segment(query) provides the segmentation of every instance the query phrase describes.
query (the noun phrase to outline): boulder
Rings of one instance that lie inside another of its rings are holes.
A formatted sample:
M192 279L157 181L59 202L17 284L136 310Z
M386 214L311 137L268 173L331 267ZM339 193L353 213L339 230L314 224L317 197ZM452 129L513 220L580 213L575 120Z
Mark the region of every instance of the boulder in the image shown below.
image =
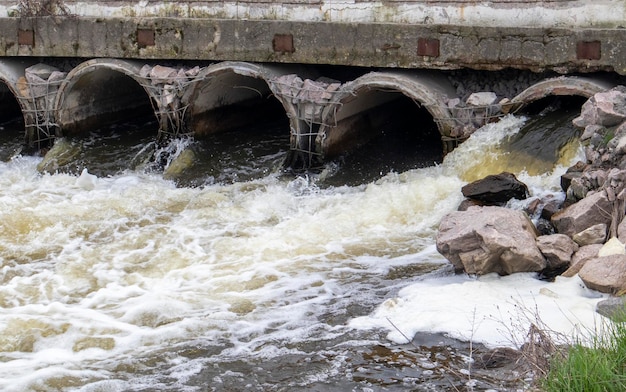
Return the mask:
M623 155L626 151L626 122L624 122L614 130L614 137L607 143L607 147L614 149L614 153Z
M569 202L574 203L579 200L584 199L591 189L591 187L586 178L582 175L576 176L571 179L569 186L566 192L566 198Z
M536 245L536 233L534 225L524 212L500 207L489 206L485 207L470 207L465 211L455 211L442 218L436 240L437 250L453 264L457 272L464 271L469 274L483 275L494 272L503 275L519 272L538 272L544 270L547 264L545 259Z
M618 125L626 120L626 87L619 86L605 92L597 93L583 104L581 108L581 115L573 120L573 124L578 127L584 128L588 125L594 124L606 127L610 127Z
M586 166L586 164L580 161L574 165L567 169L566 173L561 176L560 183L562 191L567 191L570 185L573 178L581 177L584 170Z
M463 186L462 191L463 195L470 199L479 201L487 205L501 205L512 199L517 199L522 200L528 197L528 189L526 185L518 180L512 173L505 172L495 175L490 175L482 179Z
M546 259L547 261L547 269L554 271L558 270L562 270L570 264L573 254L578 250L579 246L569 237L563 234L553 234L538 237L537 242L537 246Z
M595 244L602 244L605 242L607 235L607 230L608 228L606 224L602 223L591 226L580 232L573 235L572 239L580 246Z
M587 261L577 274L588 288L605 293L616 294L626 291L626 255L622 254L615 254L613 255L593 258Z
M550 220L552 216L562 208L563 204L563 200L554 197L550 197L545 199L541 212L541 217L545 219Z
M620 254L622 255L626 254L626 249L624 244L616 238L614 237L608 241L600 248L598 252L598 256L601 257L612 255Z
M473 206L480 206L484 205L480 202L476 200L466 199L464 199L459 205L457 208L458 211L464 211Z
M471 106L482 107L492 105L497 102L497 95L493 92L477 92L472 94L466 99L466 104Z
M558 233L565 234L571 237L575 234L597 224L606 224L608 227L611 223L611 212L613 208L612 202L609 201L606 192L600 191L589 195L583 199L559 211L552 216L551 221Z
M612 297L603 300L597 303L596 308L596 312L616 322L624 322L626 319L626 297Z
M617 228L617 237L621 242L626 243L626 219L621 218L623 219L622 220L619 224Z
M602 244L593 244L579 247L578 251L573 254L570 266L561 276L566 277L572 277L576 275L584 265L586 261L597 257L599 251L602 247Z
M602 126L595 124L585 125L583 134L580 137L580 141L583 142L591 139L592 136L597 133L606 131L605 130Z
M30 76L35 76L39 79L36 80L48 80L54 72L60 72L57 68L43 63L39 63L25 69L25 75L28 80Z
M37 166L37 170L41 173L54 173L62 169L67 169L71 164L75 163L76 159L80 156L82 149L81 145L77 143L64 138L57 138L55 141L53 146L46 154L41 162Z
M197 157L194 151L190 148L186 148L176 157L172 159L171 163L166 168L163 173L163 178L167 180L175 180L179 178L185 171L190 169L197 161Z

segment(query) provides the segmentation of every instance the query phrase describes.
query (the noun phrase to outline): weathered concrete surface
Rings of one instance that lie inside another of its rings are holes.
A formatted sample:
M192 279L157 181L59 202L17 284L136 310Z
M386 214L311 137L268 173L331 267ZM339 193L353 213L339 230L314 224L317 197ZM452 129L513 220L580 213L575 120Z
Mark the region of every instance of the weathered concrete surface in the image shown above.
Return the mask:
M374 67L447 69L467 68L489 70L515 68L535 71L552 70L560 73L606 71L626 74L626 30L610 26L538 27L513 27L509 24L486 23L473 25L461 24L415 24L369 20L360 21L296 20L154 17L112 17L55 15L50 17L0 17L0 56L114 57L132 59L223 60L287 63L344 65Z
M84 16L107 17L163 17L299 21L316 21L350 23L388 23L479 26L539 27L567 27L619 28L626 19L626 10L623 0L494 0L487 2L472 0L326 0L232 0L228 1L206 0L151 1L109 0L64 0L60 1L40 2L54 5L52 11L57 14L63 12ZM15 1L0 0L0 16L20 14ZM27 11L34 11L32 5Z

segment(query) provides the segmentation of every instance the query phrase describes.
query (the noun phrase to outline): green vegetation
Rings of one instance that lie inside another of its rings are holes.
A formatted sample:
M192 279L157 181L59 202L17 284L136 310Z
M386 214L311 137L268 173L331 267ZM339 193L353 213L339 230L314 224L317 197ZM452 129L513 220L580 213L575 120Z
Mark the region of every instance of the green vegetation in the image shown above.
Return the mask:
M553 357L546 375L540 384L545 392L566 392L570 391L593 392L626 391L626 312L615 321L606 323L595 335L591 344L585 345L577 341L561 354L557 354Z

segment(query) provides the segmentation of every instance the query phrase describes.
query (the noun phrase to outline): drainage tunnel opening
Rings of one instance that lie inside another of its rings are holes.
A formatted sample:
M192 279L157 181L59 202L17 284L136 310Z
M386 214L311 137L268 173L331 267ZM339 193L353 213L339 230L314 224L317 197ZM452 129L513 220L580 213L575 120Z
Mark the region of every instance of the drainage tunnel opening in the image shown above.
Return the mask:
M555 111L559 111L580 113L580 110L583 104L587 101L587 97L576 95L550 95L526 104L516 113L529 116L540 115Z
M193 96L189 99L190 105L188 123L194 136L198 139L212 134L236 130L264 123L272 123L279 119L286 119L285 109L273 95L267 83L262 79L238 74L231 71L224 71L206 79L203 83L195 88Z
M0 82L0 161L7 161L17 154L20 153L25 145L25 127L24 118L19 104L13 93L5 83Z
M253 180L282 170L282 165L290 149L290 122L284 107L272 93L267 84L263 79L240 75L234 72L224 72L206 80L203 86L198 86L196 96L190 100L190 115L189 120L194 141L190 148L193 156L193 165L188 165L185 170L176 174L177 185L194 186L215 183L229 183Z
M83 75L66 91L59 113L59 120L63 141L57 140L48 154L72 157L55 170L80 173L86 167L90 173L100 176L111 175L127 169L134 169L149 162L155 150L159 124L149 97L143 87L132 78L120 72L103 67Z
M357 185L373 181L391 172L399 173L416 168L428 167L441 162L443 158L443 150L441 138L438 128L432 116L423 106L401 93L375 90L371 90L366 93L358 94L354 100L344 103L337 115L337 126L328 129L326 137L333 140L324 151L325 161L331 160L335 165L334 174L325 179L325 183L332 185L346 184Z
M83 74L72 84L70 89L64 92L64 98L58 113L61 130L64 136L86 135L98 130L105 130L107 125L123 123L138 118L152 117L156 121L156 117L148 95L142 86L132 78L118 71L105 68L99 68L93 71ZM154 131L156 135L156 125Z
M548 96L531 103L518 112L528 118L521 130L507 141L503 148L507 152L506 156L512 171L525 171L532 175L537 175L552 171L557 164L568 165L571 160L575 158L579 151L581 130L573 125L572 120L580 115L581 106L588 99L581 96Z

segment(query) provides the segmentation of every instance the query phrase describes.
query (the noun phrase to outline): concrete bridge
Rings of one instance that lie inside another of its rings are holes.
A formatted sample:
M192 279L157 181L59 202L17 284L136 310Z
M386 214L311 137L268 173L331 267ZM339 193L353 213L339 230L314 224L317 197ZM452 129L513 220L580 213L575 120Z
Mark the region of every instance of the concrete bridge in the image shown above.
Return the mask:
M445 154L483 123L551 96L577 96L585 98L622 82L626 69L626 0L581 1L577 0L532 1L494 0L489 2L444 0L388 1L255 0L239 1L105 1L21 0L16 2L0 1L0 105L5 116L19 114L24 117L24 143L38 148L50 146L58 136L77 136L110 119L136 115L138 111L151 111L156 118L155 140L189 134L199 137L242 125L241 108L277 106L290 121L290 148L304 167L313 159L327 159L342 154L373 136L379 123L396 114L398 99L410 100L432 120L439 133Z

